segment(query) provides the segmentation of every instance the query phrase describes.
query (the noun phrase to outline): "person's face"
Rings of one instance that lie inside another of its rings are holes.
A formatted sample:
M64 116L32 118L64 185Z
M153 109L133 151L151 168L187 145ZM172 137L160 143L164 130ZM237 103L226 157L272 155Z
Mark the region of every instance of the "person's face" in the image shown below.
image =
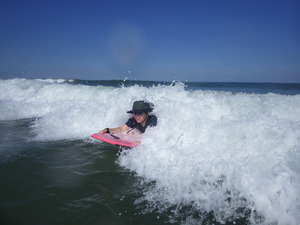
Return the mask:
M142 123L146 120L147 116L147 114L146 113L143 113L139 114L134 114L134 117L137 122L138 123Z

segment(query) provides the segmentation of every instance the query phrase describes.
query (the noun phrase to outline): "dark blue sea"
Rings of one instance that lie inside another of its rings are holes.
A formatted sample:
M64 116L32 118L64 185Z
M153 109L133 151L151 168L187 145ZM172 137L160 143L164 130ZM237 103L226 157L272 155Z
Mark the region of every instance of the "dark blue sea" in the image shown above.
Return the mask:
M273 225L299 225L300 215L300 84L290 83L229 83L165 82L121 80L102 81L53 79L0 79L0 222L4 225L161 225L217 225L221 224L234 225L258 224ZM116 127L124 124L130 116L127 112L135 100L146 100L152 102L155 107L153 112L158 118L158 125L147 129L139 146L130 150L107 144L91 139L90 135L106 127Z

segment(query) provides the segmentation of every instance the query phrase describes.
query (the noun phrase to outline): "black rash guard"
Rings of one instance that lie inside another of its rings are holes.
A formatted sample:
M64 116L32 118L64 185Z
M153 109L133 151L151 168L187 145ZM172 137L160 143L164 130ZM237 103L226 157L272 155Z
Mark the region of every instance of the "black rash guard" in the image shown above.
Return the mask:
M143 134L148 126L152 127L157 125L157 117L154 115L148 115L147 122L146 120L145 126L140 125L142 124L137 123L137 121L133 118L135 117L131 117L126 123L127 126L131 128L135 128L139 130Z

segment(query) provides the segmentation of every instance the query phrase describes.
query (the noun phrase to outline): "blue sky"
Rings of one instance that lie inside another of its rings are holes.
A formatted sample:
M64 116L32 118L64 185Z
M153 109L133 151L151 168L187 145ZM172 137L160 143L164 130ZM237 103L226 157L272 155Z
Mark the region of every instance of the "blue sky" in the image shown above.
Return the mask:
M75 1L36 1L21 1L1 1L0 14L0 78L11 78L15 77L38 78L116 79L163 80L238 82L300 82L300 3L296 0L257 0L165 1Z

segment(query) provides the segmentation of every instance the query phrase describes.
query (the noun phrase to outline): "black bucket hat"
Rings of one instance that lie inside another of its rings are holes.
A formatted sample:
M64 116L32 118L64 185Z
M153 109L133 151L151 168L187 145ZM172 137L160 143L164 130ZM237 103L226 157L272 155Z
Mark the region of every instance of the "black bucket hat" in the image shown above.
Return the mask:
M128 111L127 113L139 114L144 112L148 113L146 112L152 112L153 110L154 105L151 103L143 101L135 101L133 104L132 110Z

